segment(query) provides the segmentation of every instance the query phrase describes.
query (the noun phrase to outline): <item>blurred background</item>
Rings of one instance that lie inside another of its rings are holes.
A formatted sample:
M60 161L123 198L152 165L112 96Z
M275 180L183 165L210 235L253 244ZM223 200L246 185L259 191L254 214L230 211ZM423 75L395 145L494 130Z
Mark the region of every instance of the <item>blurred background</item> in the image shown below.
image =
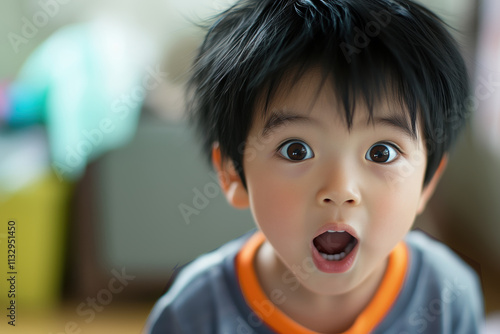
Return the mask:
M180 267L196 257L253 228L250 212L231 209L217 187L215 174L205 164L193 135L183 119L183 87L189 67L204 32L194 25L232 3L228 0L5 0L0 3L0 163L0 277L0 310L10 306L8 277L16 276L16 327L9 326L2 313L1 333L136 333L141 332L152 305L166 290ZM469 126L452 154L450 164L431 204L415 225L451 247L479 273L483 287L487 314L494 320L500 310L500 204L500 23L500 2L493 0L422 0L454 28L453 33L462 47L474 84L471 100L476 109ZM7 263L8 244L15 237L15 262Z

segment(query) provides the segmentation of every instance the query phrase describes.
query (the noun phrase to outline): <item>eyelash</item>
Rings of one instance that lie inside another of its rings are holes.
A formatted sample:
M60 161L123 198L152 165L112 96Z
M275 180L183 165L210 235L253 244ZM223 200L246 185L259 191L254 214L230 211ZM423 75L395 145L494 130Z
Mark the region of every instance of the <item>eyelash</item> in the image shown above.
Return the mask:
M289 139L284 142L278 146L276 150L276 154L287 161L298 162L304 161L310 159L314 157L314 153L310 146L303 140L299 139ZM299 143L307 147L310 151L312 155L312 156L306 159L300 160L294 160L287 157L283 154L282 155L281 151L286 145L291 144L296 142Z
M384 141L382 142L378 142L370 146L367 151L365 155L365 158L369 161L382 164L389 164L393 162L397 159L398 159L400 155L404 155L404 153L401 148L397 145L391 142L388 142ZM380 162L374 161L368 158L370 152L373 147L377 146L378 145L382 145L389 146L396 151L397 151L397 156L390 161L386 162Z
M392 146L397 152L398 150L398 153L403 155L404 153L403 151L399 146L394 143L390 142L384 142L386 141L377 143L375 144L382 144Z

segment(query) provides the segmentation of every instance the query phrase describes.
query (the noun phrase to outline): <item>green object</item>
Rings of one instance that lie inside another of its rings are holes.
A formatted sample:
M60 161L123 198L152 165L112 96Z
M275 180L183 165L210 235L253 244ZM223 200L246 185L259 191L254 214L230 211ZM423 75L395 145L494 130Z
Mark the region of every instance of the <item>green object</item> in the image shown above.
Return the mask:
M60 179L76 179L82 174L88 161L111 149L118 147L131 139L134 134L143 99L149 86L145 84L148 67L146 61L147 50L131 51L141 46L135 42L137 38L124 27L112 22L92 22L63 28L54 33L32 53L23 66L19 74L8 90L9 101L11 109L8 122L11 126L20 126L33 123L44 123L47 128L53 168Z

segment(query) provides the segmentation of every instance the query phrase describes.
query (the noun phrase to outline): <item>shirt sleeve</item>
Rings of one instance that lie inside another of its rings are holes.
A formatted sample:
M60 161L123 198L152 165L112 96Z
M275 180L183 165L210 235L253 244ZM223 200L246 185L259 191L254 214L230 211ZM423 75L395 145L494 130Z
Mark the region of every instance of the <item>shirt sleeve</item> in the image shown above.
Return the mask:
M456 285L457 302L455 305L453 313L454 314L453 327L449 332L450 333L464 334L471 333L481 333L484 325L484 314L482 293L477 275L471 273L471 276L467 284Z
M408 239L412 247L413 260L414 264L409 279L409 286L412 290L405 299L409 306L405 312L408 319L406 329L418 333L464 334L481 333L484 323L483 299L481 285L477 273L454 253L451 249L419 232L414 234Z
M161 334L170 333L175 334L188 333L182 329L177 317L175 316L170 308L165 308L160 310L153 310L153 312L158 311L158 315L153 313L148 321L144 330L142 334Z

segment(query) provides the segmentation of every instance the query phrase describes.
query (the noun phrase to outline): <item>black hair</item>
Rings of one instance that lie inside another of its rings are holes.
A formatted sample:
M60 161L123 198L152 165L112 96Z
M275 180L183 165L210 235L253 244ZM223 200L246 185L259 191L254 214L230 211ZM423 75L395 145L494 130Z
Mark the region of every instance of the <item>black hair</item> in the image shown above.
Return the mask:
M457 44L440 18L424 7L410 0L241 0L217 16L209 29L196 57L188 87L188 114L203 142L203 148L210 159L213 143L219 142L222 156L232 160L244 184L243 153L246 139L254 117L256 103L260 96L266 96L266 107L288 70L298 68L296 80L309 68L320 65L324 79L332 80L337 100L341 101L347 126L351 127L357 98L368 105L369 117L373 117L373 106L384 96L390 93L406 112L412 130L416 135L416 122L421 119L428 157L424 185L432 178L444 154L450 150L469 114L469 80L465 64Z

